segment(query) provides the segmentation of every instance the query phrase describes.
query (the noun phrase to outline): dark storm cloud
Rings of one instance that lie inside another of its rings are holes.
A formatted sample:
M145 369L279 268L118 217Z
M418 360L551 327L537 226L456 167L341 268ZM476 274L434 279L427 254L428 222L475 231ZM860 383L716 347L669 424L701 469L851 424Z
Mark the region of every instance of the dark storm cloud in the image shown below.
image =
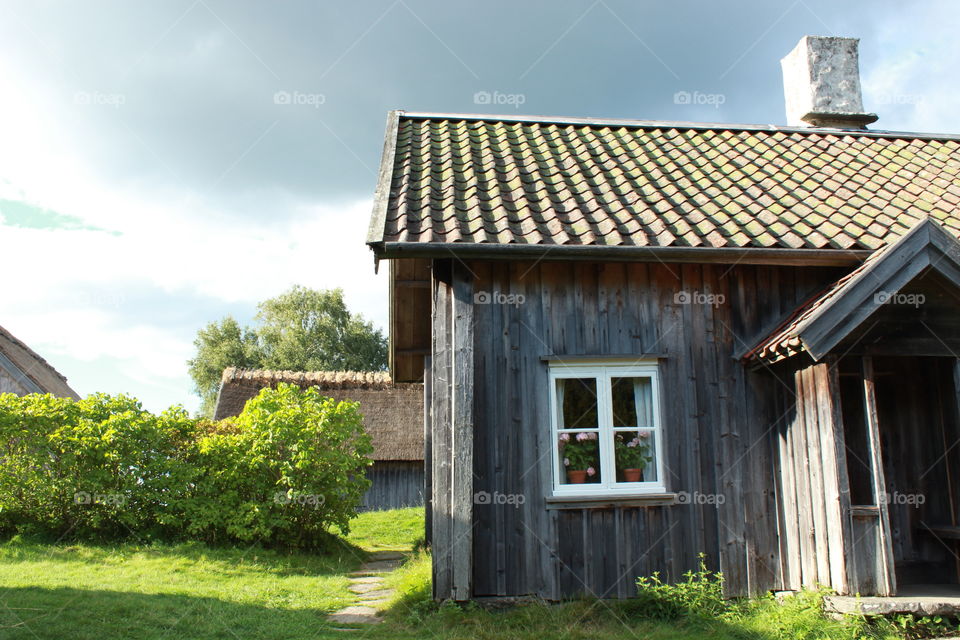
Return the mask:
M11 6L0 37L14 41L38 76L54 79L72 131L106 180L192 190L242 215L261 216L272 202L271 215L283 215L285 201L368 197L373 191L386 111L393 108L437 111L522 113L680 120L783 123L779 60L806 33L864 36L865 60L870 58L871 19L896 5L880 2L738 2L516 1L238 2L188 0L162 3L105 2Z

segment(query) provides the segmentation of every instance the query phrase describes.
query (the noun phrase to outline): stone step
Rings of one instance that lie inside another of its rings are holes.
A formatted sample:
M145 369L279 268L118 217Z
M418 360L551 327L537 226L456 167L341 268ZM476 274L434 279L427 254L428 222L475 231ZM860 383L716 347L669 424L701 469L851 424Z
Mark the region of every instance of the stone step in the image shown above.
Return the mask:
M375 582L368 582L351 584L348 586L348 590L357 594L364 594L376 591L383 590L383 579L379 579Z
M364 593L361 599L361 604L365 604L367 601L390 598L395 591L391 589L379 589L377 590L371 591Z
M341 610L334 614L330 615L328 619L332 622L342 624L378 624L382 622L382 618L378 616L375 608L363 605L354 605Z

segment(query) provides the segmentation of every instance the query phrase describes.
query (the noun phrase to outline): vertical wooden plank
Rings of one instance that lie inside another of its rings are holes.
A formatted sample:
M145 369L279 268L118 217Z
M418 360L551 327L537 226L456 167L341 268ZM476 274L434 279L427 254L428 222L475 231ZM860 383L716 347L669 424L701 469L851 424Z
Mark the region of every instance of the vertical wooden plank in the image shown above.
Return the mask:
M779 465L782 491L782 527L784 558L782 564L784 568L784 588L792 590L802 589L801 554L799 532L797 485L794 444L792 433L796 409L795 397L788 396L785 388L778 391L781 420L778 430L780 449Z
M494 442L497 437L497 421L494 408L498 407L496 385L500 375L496 367L496 349L499 344L493 327L491 304L476 304L474 311L475 358L474 363L474 486L475 494L483 491L492 496L495 491L493 470L497 462ZM495 505L489 504L474 504L473 561L473 596L497 596L496 582L497 564L492 558L496 558ZM474 291L490 293L493 289L491 264L472 262L471 267L477 275Z
M451 461L452 443L450 402L452 377L451 329L451 267L449 261L434 261L432 270L433 278L432 286L433 290L432 315L433 319L432 366L432 490L432 525L433 589L435 598L441 600L453 597L452 578L453 573L451 547Z
M456 262L453 267L452 334L453 351L452 424L452 459L451 463L452 497L452 539L451 546L453 574L452 578L453 598L458 601L468 600L471 596L472 570L473 492L473 443L474 433L473 416L474 372L473 277L468 267Z
M706 305L702 328L694 328L694 334L702 330L705 341L702 353L702 364L697 366L703 374L697 387L698 406L702 407L698 430L699 436L697 457L699 464L698 472L703 492L709 495L717 495L721 493L719 485L716 454L719 444L719 433L718 422L721 415L720 406L729 399L722 396L719 380L722 371L719 362L730 359L724 342L717 332L717 316L728 319L730 308L727 297L723 290L724 284L715 265L707 265L702 268L702 281L705 290L716 296L717 305ZM719 519L722 506L717 499L713 505L707 504L702 507L701 534L701 550L706 553L708 565L719 570L720 565L719 550Z
M833 423L837 414L832 405L839 391L831 386L838 381L835 372L835 361L831 359L828 363L815 366L813 372L814 383L817 402L821 463L823 483L823 494L826 528L826 536L829 552L829 564L830 586L840 593L848 593L846 556L849 529L844 526L844 511L840 492L849 497L849 487L846 481L845 456L837 458L844 449L838 449L836 437L842 438L842 424L839 428ZM840 466L845 467L841 474Z
M495 455L495 460L492 486L499 491L504 491L511 471L513 443L506 435L504 429L509 430L512 425L510 399L514 392L510 387L509 370L511 359L511 322L501 305L497 305L490 308L495 336L495 348L496 392L492 399L495 404L491 411L491 419L497 427L492 445ZM495 514L497 595L510 595L508 578L513 568L513 555L516 551L509 543L511 532L507 515L503 509L496 509ZM503 292L509 292L509 263L493 263L492 289Z
M805 426L807 442L806 456L809 462L810 484L810 508L812 512L815 550L814 554L817 567L817 583L826 585L830 585L830 544L824 499L826 491L823 475L820 436L818 421L819 416L818 409L819 402L815 380L815 372L818 365L813 365L802 370Z
M683 383L678 391L682 395L685 411L677 441L684 488L692 495L705 492L700 471L699 449L700 443L700 422L709 414L699 402L698 387L707 385L704 379L704 344L706 340L705 315L710 305L700 301L706 301L700 264L679 265L682 289L696 297L687 304L681 305L681 330L678 348L683 364L681 376ZM702 511L708 506L692 502L677 513L681 523L677 526L680 552L684 557L679 559L679 573L696 569L697 553L704 551Z
M424 362L424 442L423 486L425 513L425 542L428 547L432 545L432 491L433 487L432 482L433 475L432 470L432 415L433 411L432 402L432 356L426 355Z
M856 593L855 576L857 575L856 558L854 547L854 526L850 509L851 505L850 485L846 459L846 442L843 419L840 389L839 370L837 359L833 357L827 360L826 375L826 397L828 401L829 420L832 428L833 459L835 468L837 487L837 499L836 512L839 524L839 547L843 563L844 583L842 587L834 587L841 593Z
M560 527L561 515L559 511L546 511L544 518L544 542L547 546L540 551L542 579L544 583L542 596L551 600L559 600L563 593L561 581L560 550L563 535ZM554 295L559 280L555 263L540 263L537 267L539 282L538 294L540 301L540 308L535 310L539 318L543 353L556 354L560 340L555 334L555 325L552 318L557 312L554 306ZM541 437L538 454L544 456L543 451L549 450L550 454L542 458L538 471L543 495L553 494L553 457L552 448L556 445L551 428L549 413L550 409L548 398L549 391L547 371L545 366L541 374L544 378L543 405L537 420ZM531 508L540 508L535 505Z
M816 587L818 579L816 562L814 558L815 546L813 535L813 523L810 502L810 475L805 433L805 410L804 387L802 383L802 372L798 371L794 373L795 405L795 416L793 422L789 427L793 457L798 520L798 537L800 552L800 581L803 586Z
M876 497L880 512L878 534L878 542L879 546L877 590L878 595L894 595L896 591L896 582L887 502L884 498L887 492L880 448L881 444L877 411L873 361L872 357L864 356L862 360L864 385L864 394L868 433L869 454L871 463L874 494Z
M517 292L523 294L522 316L526 319L519 329L519 374L522 415L517 427L522 436L522 471L516 477L517 490L525 499L517 510L521 518L518 525L524 538L526 569L526 580L522 590L546 598L553 597L555 587L552 567L556 540L552 525L554 512L543 509L544 499L552 493L553 436L549 418L549 382L547 365L538 358L549 350L549 321L544 315L542 303L539 299L545 288L541 265L521 265L514 278L518 287Z
M720 566L726 579L725 590L728 596L748 596L751 588L746 535L747 519L744 502L744 487L749 478L745 478L744 459L749 443L744 442L749 433L747 426L752 417L747 414L745 372L742 367L735 365L729 358L719 361L724 370L721 379L721 394L730 398L721 408L719 455L720 463L720 490L725 497L720 516ZM729 290L730 316L717 327L733 354L733 339L749 335L744 328L754 323L756 290L753 267L745 266L737 269Z

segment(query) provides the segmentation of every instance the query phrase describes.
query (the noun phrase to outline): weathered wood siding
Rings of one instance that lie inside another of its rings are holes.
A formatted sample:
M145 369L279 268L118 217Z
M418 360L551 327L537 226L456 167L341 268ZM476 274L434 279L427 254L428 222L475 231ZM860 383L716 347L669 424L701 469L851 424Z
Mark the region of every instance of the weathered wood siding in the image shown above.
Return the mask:
M734 358L793 308L839 275L835 269L737 265L676 265L633 263L547 263L471 262L461 266L469 272L473 291L524 297L521 303L473 305L473 491L490 498L473 504L471 593L474 597L533 595L554 599L585 593L607 598L633 595L636 577L658 571L672 581L696 566L698 552L706 553L709 566L723 570L731 593L755 593L784 587L779 538L779 416L774 398L780 381L765 370L749 372ZM643 354L661 353L661 383L666 485L688 499L684 505L550 510L545 500L552 492L552 437L549 420L547 355ZM449 462L452 334L448 263L435 262L432 373L434 586L437 597L451 597L454 548ZM681 293L718 296L714 304L686 303Z
M367 470L367 478L373 482L364 497L362 510L381 510L424 505L424 463L419 461L377 461Z
M777 481L780 500L780 559L783 587L789 589L831 587L841 593L848 593L852 567L847 566L852 553L854 523L852 519L837 371L832 361L807 366L781 376L782 387L776 390L781 418L777 426Z
M463 263L450 261L434 262L432 273L432 298L433 338L432 353L428 360L432 381L430 385L431 473L430 537L433 555L433 584L435 597L468 600L471 596L472 571L474 479L474 394L474 328L473 279Z

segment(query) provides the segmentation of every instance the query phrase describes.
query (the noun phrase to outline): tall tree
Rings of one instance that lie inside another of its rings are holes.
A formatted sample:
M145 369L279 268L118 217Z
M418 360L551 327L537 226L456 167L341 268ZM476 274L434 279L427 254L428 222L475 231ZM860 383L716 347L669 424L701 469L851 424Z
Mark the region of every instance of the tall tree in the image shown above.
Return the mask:
M258 304L255 327L242 327L229 316L200 330L194 343L197 349L195 358L189 361L190 372L202 401L201 414L212 416L223 370L229 366L301 371L334 370L383 370L387 363L387 342L382 332L358 314L353 314L347 309L341 289L315 290L295 285L290 290Z
M196 354L194 358L188 361L189 371L195 385L195 391L201 398L200 414L212 418L223 370L228 367L256 368L263 359L256 333L247 327L243 327L230 315L219 321L210 323L205 327L199 330L194 343Z

